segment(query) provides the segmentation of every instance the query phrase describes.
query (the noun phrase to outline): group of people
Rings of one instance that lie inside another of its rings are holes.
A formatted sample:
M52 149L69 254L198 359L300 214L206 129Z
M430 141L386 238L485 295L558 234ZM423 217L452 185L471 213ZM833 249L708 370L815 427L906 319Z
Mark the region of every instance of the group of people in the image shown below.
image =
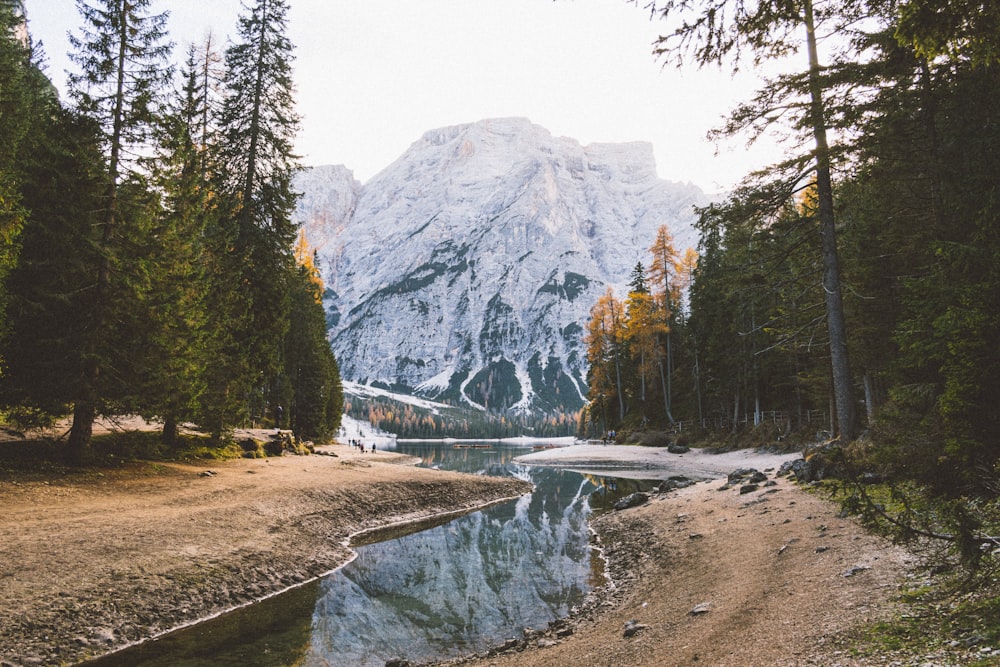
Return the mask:
M367 451L376 452L376 447L375 442L371 444L370 450L366 450L366 446L363 440L357 439L349 439L348 444L354 447L359 449L363 453Z
M616 436L616 432L613 430L609 430L605 435L603 439L603 445L607 445L609 441L614 443Z

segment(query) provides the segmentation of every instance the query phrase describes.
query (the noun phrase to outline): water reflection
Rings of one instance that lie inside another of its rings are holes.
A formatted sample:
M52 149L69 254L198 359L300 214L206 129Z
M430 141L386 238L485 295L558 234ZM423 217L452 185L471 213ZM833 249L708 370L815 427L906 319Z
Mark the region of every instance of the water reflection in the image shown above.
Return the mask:
M385 542L358 547L358 559L323 581L315 615L313 641L306 664L382 665L392 657L416 661L462 655L519 635L525 627L542 627L552 620L567 615L591 587L594 568L586 523L590 510L586 495L597 488L577 474L550 469L531 469L510 463L514 456L524 453L524 448L452 448L447 445L400 445L399 450L420 457L426 465L494 475L507 474L531 480L537 488L533 494L455 520L445 525Z
M471 653L520 635L524 628L542 626L567 614L602 577L599 559L589 543L588 515L637 490L647 490L652 483L516 464L512 459L531 450L507 445L466 447L440 443L398 443L394 449L420 458L423 465L480 474L514 476L534 483L534 493L440 524L431 523L419 532L401 531L386 541L356 545L356 560L316 583L93 663L97 665L275 665L381 667L392 658L422 661Z

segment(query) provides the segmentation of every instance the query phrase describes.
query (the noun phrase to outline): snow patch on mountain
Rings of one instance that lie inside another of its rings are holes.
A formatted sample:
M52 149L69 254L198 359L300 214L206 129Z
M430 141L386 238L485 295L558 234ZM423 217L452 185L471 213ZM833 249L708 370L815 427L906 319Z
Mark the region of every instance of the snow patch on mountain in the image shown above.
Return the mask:
M345 167L320 167L306 171L295 183L303 195L296 213L317 256L328 288L325 296L331 341L346 380L488 409L576 409L583 404L587 389L584 332L591 307L609 285L621 297L635 263L647 264L658 226L667 224L679 250L696 244L692 204L708 203L704 193L694 185L659 180L650 143L583 145L519 118L505 118L429 130L399 158L362 187Z

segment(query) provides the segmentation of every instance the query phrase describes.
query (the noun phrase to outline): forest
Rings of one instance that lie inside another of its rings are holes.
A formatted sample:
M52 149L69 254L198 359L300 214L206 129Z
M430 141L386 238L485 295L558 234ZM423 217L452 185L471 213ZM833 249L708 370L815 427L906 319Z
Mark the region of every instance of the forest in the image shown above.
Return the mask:
M594 305L588 331L590 406L581 423L590 432L616 430L624 439L655 428L688 439L711 430L708 440L763 444L832 442L825 450L845 479L890 480L890 499L876 500L861 486L851 497L856 508L898 536L944 537L970 562L998 552L1000 516L1000 166L1000 4L971 2L828 2L748 3L717 0L650 2L651 13L674 27L655 46L665 64L704 66L759 66L779 58L802 66L770 78L754 97L733 109L717 132L717 137L782 135L787 149L784 161L747 176L726 198L698 210L699 248L681 252L664 229L634 273L626 296L609 291Z
M188 46L179 66L171 60L173 47L165 31L167 14L152 12L149 0L77 2L80 28L70 35L75 71L70 72L68 99L61 99L44 72L44 53L31 42L16 3L0 2L0 267L0 414L7 423L26 429L72 414L65 450L68 461L84 462L91 456L93 427L97 417L133 414L163 423L162 440L176 442L180 424L192 422L219 442L236 426L251 425L290 428L303 439L326 439L339 427L343 400L337 363L326 341L321 282L310 251L290 218L296 199L290 180L299 166L292 147L298 124L291 71L294 49L286 35L286 0L260 0L244 3L237 34L226 42L210 34L202 43Z

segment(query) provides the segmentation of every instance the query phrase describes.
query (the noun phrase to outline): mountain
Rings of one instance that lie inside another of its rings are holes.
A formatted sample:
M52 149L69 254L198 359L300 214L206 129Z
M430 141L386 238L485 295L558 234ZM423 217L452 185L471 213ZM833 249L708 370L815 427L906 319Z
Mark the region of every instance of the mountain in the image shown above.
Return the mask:
M303 195L296 214L317 254L326 284L331 341L345 379L490 409L577 409L587 393L584 333L591 307L610 284L621 297L630 273L639 260L646 266L657 228L667 224L679 249L696 245L692 204L707 202L698 187L658 179L650 143L581 145L573 139L558 137L522 118L488 120L429 131L395 162L362 186L343 166L313 168L301 174L295 186Z

